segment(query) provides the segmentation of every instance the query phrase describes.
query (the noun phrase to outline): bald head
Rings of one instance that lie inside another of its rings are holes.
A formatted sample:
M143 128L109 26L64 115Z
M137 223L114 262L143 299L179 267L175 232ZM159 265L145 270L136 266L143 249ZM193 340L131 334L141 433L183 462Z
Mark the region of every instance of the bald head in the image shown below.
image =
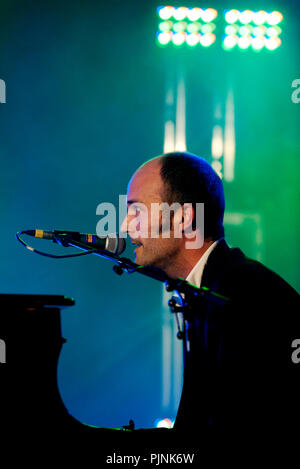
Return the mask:
M148 179L151 183L152 177L153 179L153 183L157 182L155 181L161 179L161 173L160 175L162 164L162 156L158 156L149 160L148 160L144 163L136 170L131 179L129 183L130 184L137 178L141 179L142 178L143 178L145 183Z
M136 170L129 182L128 189L128 203L133 202L131 201L144 203L148 201L150 197L153 202L161 201L160 195L162 195L164 191L164 184L161 176L162 158L163 157L159 156L154 158L147 161Z
M223 227L222 222L224 209L222 186L220 179L207 162L203 159L188 153L170 153L152 158L139 167L129 182L127 196L128 214L121 227L121 231L127 231L133 243L137 245L135 252L137 264L150 265L160 268L166 272L184 275L203 251L201 247L203 242L198 243L203 237L203 226L195 225L197 208L196 203L205 203L205 231L207 238L204 243L211 243L213 239L217 239L222 236ZM196 238L197 243L191 248L187 247L186 239L188 233ZM169 210L168 219L169 223L165 223L165 219L162 214L163 210ZM182 236L177 236L178 232Z

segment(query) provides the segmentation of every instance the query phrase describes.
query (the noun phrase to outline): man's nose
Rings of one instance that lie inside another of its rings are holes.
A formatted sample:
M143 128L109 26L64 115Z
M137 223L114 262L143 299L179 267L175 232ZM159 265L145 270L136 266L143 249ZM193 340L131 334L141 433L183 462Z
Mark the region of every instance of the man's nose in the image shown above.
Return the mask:
M127 233L128 231L127 214L126 217L124 219L121 224L120 231L124 233Z

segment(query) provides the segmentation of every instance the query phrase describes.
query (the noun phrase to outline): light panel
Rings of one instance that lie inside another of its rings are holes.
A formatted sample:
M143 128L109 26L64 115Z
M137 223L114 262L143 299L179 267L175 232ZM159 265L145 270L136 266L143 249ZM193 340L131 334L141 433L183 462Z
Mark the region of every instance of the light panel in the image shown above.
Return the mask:
M231 50L236 46L242 50L251 49L255 51L259 51L265 49L272 51L278 48L281 44L281 40L279 36L282 31L278 24L283 20L283 16L279 11L268 12L264 10L253 11L251 10L245 10L241 11L234 9L224 11L225 27L225 35L223 38L223 48L226 50Z
M169 6L158 6L157 11L159 19L157 37L157 41L159 45L164 46L171 44L177 47L183 45L194 48L197 46L209 47L216 42L221 25L217 27L215 21L218 17L218 11L213 8L203 8L197 7L189 8L186 6ZM282 29L279 25L283 19L283 15L278 11L268 12L264 10L258 10L256 11L247 9L243 10L232 9L224 11L225 33L223 37L222 45L225 50L231 50L235 48L243 50L247 49L256 51L267 50L272 51L278 48L282 42L280 36Z
M157 9L159 20L157 38L158 45L164 46L168 44L172 44L176 46L180 46L184 44L188 46L193 47L200 45L206 48L210 46L216 41L216 35L213 33L217 26L212 22L219 16L217 10L210 8L203 9L198 7L192 8L185 7L161 6Z

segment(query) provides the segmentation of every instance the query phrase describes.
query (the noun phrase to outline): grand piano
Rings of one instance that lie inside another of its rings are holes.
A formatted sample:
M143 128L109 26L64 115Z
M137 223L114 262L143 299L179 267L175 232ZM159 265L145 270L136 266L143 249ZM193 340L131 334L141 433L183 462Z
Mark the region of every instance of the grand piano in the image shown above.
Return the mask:
M133 425L125 425L118 429L90 426L79 421L68 412L61 398L57 384L57 366L61 349L66 339L62 337L61 324L61 309L71 307L75 303L72 298L56 295L0 294L1 309L0 318L0 399L1 433L8 442L41 441L61 441L67 437L79 437L91 442L96 439L101 446L110 444L114 447L127 447L131 445L149 444L149 437L155 446L162 442L161 435L171 434L164 429L147 429L133 430Z

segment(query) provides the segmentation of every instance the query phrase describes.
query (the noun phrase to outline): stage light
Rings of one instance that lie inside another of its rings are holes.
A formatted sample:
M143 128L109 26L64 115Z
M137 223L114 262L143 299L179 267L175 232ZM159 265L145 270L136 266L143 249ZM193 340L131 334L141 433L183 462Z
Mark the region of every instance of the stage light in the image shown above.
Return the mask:
M172 21L164 21L159 24L159 30L162 31L170 31L172 29L173 25Z
M273 12L268 14L267 19L267 23L270 25L274 25L272 26L279 24L282 20L283 19L283 15L279 12L277 11L273 11Z
M214 20L217 16L217 11L215 9L209 8L205 10L204 10L202 14L202 20L205 22L209 23Z
M261 50L264 47L265 43L265 38L261 37L262 36L257 36L252 39L252 43L251 44L253 49L257 51Z
M187 18L191 21L196 21L200 19L203 11L201 8L197 8L198 7L190 9L189 9L187 13Z
M175 11L174 7L170 6L167 6L163 7L159 7L158 9L158 13L161 19L166 20L170 19L173 15L174 9Z
M262 25L266 21L268 16L267 12L261 10L257 12L254 12L253 15L253 22L258 25Z
M268 28L267 29L266 34L270 37L277 36L281 33L281 29L277 26L272 26Z
M216 26L212 23L205 23L201 28L201 32L204 34L213 32Z
M279 36L281 32L281 28L276 24L283 19L282 13L276 11L269 13L263 10L256 11L246 10L240 12L237 10L228 10L224 12L225 19L229 24L225 26L225 32L228 37L223 38L223 48L229 50L233 48L235 44L235 40L232 36L237 36L237 44L242 49L247 49L251 44L253 50L258 51L262 49L266 46L269 50L274 50L281 45L281 40L277 41L275 38ZM268 39L275 39L272 41Z
M173 34L172 38L172 42L176 45L178 46L181 45L185 42L186 37L186 33L182 32L177 32L179 33Z
M188 8L186 7L179 7L174 10L173 15L174 18L179 21L184 20L182 19L186 18L188 12Z
M186 43L190 46L194 46L198 44L200 40L200 34L198 33L191 33L193 34L188 34L186 37Z
M199 32L201 28L201 24L198 22L194 22L189 24L188 23L187 30L189 33L195 33Z
M238 26L234 24L229 24L231 25L227 25L225 29L225 33L228 35L233 35L237 34L239 30Z
M157 37L158 41L161 45L165 45L169 43L171 41L172 37L172 33L170 31L167 31L159 33Z
M177 46L181 46L185 43L189 46L194 46L200 43L202 46L207 47L214 43L216 38L213 32L216 28L216 26L212 21L216 18L218 14L217 10L210 8L204 10L200 8L195 8L164 6L157 9L160 20L165 20L159 22L158 27L157 39L159 44L163 45L171 43L171 42Z
M187 23L182 21L180 22L178 22L173 25L173 28L174 32L178 32L185 31L187 27Z
M270 50L274 50L280 46L281 44L281 40L278 36L274 36L274 37L269 38L265 40L265 47Z
M252 20L253 12L250 10L247 10L240 12L239 17L240 22L243 24L247 24L251 22Z
M239 28L239 33L241 36L250 35L252 32L252 27L249 25L246 26L244 25Z
M257 26L253 28L253 32L254 36L261 36L261 37L265 36L266 32L267 32L267 28L265 26L261 25L259 26Z
M226 35L223 41L223 48L227 50L229 50L231 49L237 44L238 40L238 36L236 35L228 35L227 37Z
M238 39L238 44L239 48L243 49L247 49L250 46L251 42L251 37L249 36L243 36Z
M162 6L157 9L159 17L165 21L159 21L157 37L159 44L163 45L171 43L179 46L185 43L190 46L194 46L199 43L203 46L207 47L214 43L216 39L214 32L216 28L216 24L212 21L218 16L217 10L210 8L204 9L196 7L194 8L166 6ZM225 30L226 36L223 40L223 48L227 50L232 49L237 43L240 49L247 49L251 44L253 50L260 51L265 45L268 50L274 50L281 45L281 40L275 40L281 33L281 28L276 25L282 21L283 16L280 12L276 11L269 13L263 10L256 11L231 9L224 11L224 16L227 23ZM266 41L270 39L275 39L272 41Z
M200 44L205 47L209 47L211 45L215 42L216 37L215 35L211 33L209 33L202 35L200 38Z
M168 418L163 418L165 419L157 419L155 422L155 427L158 428L172 428L174 424L175 423Z
M239 11L234 9L235 10L230 10L225 13L225 20L229 23L231 24L236 22L237 21L238 21L240 13Z

